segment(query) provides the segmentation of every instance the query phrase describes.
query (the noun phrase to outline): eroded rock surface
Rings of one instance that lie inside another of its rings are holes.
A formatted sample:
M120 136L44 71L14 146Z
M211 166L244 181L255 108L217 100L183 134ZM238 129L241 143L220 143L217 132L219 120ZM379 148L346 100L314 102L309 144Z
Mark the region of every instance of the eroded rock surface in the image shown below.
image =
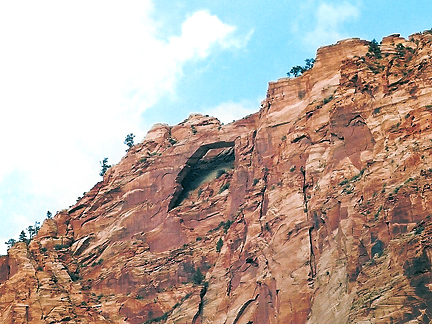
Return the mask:
M135 145L119 163L108 170L103 179L72 207L45 221L39 233L29 244L17 243L0 262L0 323L233 323L426 323L432 319L431 234L432 197L430 184L432 177L432 71L431 60L432 33L413 34L408 41L394 34L382 40L381 57L368 53L369 42L352 38L318 50L315 66L300 77L272 82L259 112L224 126L215 118L194 114L177 126L155 125L141 144Z

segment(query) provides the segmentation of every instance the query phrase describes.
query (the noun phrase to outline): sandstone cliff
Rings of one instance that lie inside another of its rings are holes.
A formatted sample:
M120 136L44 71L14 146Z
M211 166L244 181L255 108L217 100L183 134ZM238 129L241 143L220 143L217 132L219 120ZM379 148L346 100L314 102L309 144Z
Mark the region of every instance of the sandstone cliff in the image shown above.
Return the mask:
M46 220L38 234L29 244L17 243L0 262L0 323L236 323L426 323L432 319L431 237L432 233L432 64L432 35L429 31L404 39L394 35L383 39L380 57L368 52L369 42L356 39L345 40L318 50L314 67L299 77L270 83L267 96L257 113L227 125L212 117L193 115L177 126L155 125L141 144L134 146L119 163L108 170L102 181L73 206Z

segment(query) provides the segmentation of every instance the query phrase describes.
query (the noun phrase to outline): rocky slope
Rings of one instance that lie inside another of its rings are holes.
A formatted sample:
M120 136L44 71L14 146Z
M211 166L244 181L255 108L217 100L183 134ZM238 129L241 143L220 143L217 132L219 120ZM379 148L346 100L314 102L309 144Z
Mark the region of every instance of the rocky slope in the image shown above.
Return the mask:
M426 323L432 319L431 235L432 195L431 191L432 167L432 33L428 31L405 39L393 35L382 39L381 55L368 52L369 42L353 38L318 50L314 67L299 77L270 83L267 96L257 113L227 125L212 117L193 115L177 126L155 125L142 142L131 149L119 164L109 169L102 181L73 206L46 220L38 234L29 244L17 243L0 261L0 323L233 323Z

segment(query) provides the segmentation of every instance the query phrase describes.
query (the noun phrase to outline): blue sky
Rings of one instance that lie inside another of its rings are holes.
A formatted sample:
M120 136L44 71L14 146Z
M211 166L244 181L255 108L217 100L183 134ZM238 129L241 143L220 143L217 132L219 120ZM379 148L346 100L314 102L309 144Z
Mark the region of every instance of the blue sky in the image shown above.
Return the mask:
M101 1L80 1L68 2L42 1L0 2L0 150L0 254L6 254L6 239L17 238L21 230L45 218L47 210L54 212L66 208L99 180L100 161L107 156L110 163L117 163L125 152L124 137L132 131L139 142L153 123L160 122L175 124L185 119L191 113L198 112L214 115L226 123L259 110L259 102L265 98L268 82L283 77L292 66L304 63L304 59L315 57L317 48L350 37L379 40L388 34L399 33L404 37L432 27L432 1L334 1L328 0L280 1L270 4L262 1L150 0L121 2Z

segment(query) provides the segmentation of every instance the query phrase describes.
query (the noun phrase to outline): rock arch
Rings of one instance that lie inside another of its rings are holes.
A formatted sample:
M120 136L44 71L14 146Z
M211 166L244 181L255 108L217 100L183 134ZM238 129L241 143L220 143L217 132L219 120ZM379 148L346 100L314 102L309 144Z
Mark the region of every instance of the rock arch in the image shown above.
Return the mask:
M176 188L169 205L167 210L170 210L179 205L183 199L185 195L185 189L187 186L185 182L189 182L191 174L200 161L209 151L213 149L230 148L235 146L235 141L219 141L202 145L190 156L186 162L184 167L179 173L176 178ZM227 155L226 160L230 160L234 161L235 156L233 149L232 154Z

